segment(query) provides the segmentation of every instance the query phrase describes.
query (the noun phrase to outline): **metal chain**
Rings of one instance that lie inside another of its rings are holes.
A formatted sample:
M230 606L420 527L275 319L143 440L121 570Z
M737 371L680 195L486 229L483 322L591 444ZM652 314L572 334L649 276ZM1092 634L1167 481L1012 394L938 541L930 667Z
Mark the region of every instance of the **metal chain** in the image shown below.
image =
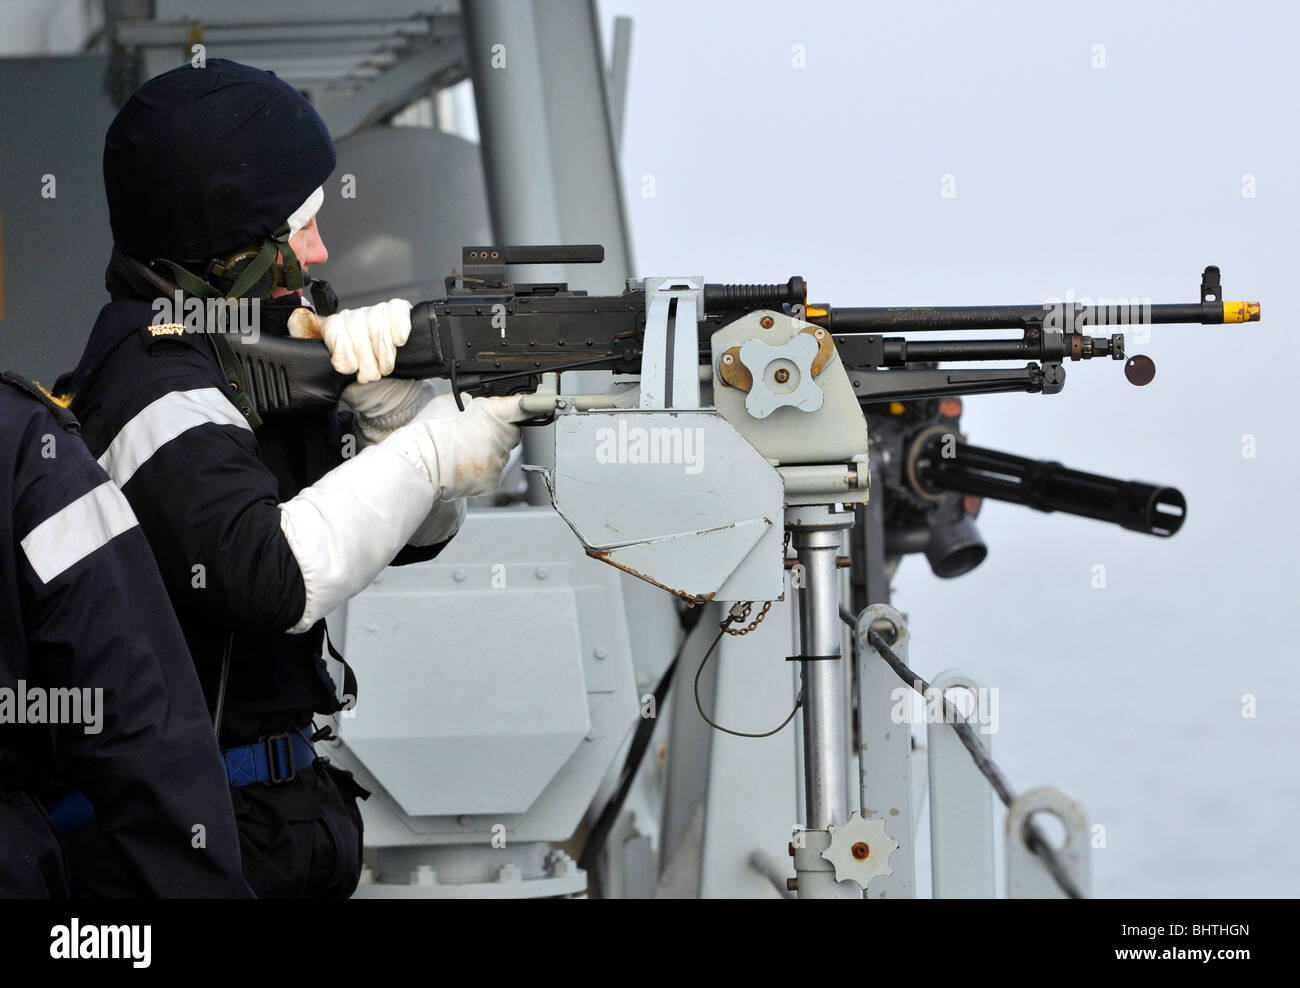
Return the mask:
M741 636L749 634L761 623L771 608L772 601L767 601L763 605L758 615L743 628L736 628L728 627L725 621L722 629L730 636ZM749 601L739 606L739 612L734 605L729 617L729 621L739 622L747 619L751 612L754 601Z
M754 601L734 604L729 613L727 619L722 622L721 628L727 634L733 636L744 636L754 631L767 615L773 602L769 600L764 603L758 615L743 628L733 628L728 625L747 620L751 614ZM791 532L787 528L784 538L782 555L783 561L790 542Z

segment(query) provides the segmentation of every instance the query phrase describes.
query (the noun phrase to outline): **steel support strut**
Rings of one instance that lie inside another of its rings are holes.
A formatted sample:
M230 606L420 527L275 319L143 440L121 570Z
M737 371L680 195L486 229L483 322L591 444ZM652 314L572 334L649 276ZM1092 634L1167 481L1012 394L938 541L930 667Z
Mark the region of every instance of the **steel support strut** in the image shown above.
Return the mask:
M833 866L820 855L830 844L829 827L843 825L847 819L847 760L848 744L844 666L842 657L837 566L843 532L853 524L853 512L833 510L828 506L804 506L788 509L786 521L800 566L800 663L803 695L802 710L805 829L794 843L798 898L862 898L862 890L851 882L836 883Z

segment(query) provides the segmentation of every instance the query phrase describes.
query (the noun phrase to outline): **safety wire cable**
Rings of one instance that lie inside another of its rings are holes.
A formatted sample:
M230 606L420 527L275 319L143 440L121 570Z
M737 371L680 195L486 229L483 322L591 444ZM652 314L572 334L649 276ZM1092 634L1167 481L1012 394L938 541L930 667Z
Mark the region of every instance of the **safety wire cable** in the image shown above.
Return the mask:
M748 635L761 624L773 605L771 600L764 603L758 614L743 627L734 628L730 626L748 620L755 601L733 603L726 617L719 625L720 630L701 660L696 673L693 686L694 697L698 712L707 724L714 729L733 736L751 738L764 738L777 734L792 721L802 705L803 692L801 688L790 714L776 727L766 732L752 733L733 730L719 725L705 713L700 697L699 684L705 667L724 634L737 637ZM784 536L782 553L783 557L789 552L791 532L787 530Z
M970 723L951 701L942 696L945 723L950 724L970 754L976 766L986 778L1004 805L1009 808L1016 797L1013 788L989 755ZM1063 892L1070 898L1083 899L1083 895L1070 876L1056 850L1030 819L1026 825L1026 844L1032 852L1042 859L1045 866ZM868 630L867 639L870 645L908 686L923 696L930 695L931 685L915 673L891 650L889 642L873 628ZM840 614L843 622L856 629L857 620L849 609L841 603Z
M741 636L749 634L763 621L771 606L771 601L766 602L756 617L742 628L733 628L729 625L747 619L754 605L752 601L734 605L726 617L719 625L720 630L701 660L694 679L694 697L698 712L708 725L714 729L730 735L748 738L762 738L771 736L779 732L792 721L802 704L802 689L789 715L776 727L766 732L756 733L743 732L723 727L710 718L703 709L699 688L700 680L706 664L724 635Z

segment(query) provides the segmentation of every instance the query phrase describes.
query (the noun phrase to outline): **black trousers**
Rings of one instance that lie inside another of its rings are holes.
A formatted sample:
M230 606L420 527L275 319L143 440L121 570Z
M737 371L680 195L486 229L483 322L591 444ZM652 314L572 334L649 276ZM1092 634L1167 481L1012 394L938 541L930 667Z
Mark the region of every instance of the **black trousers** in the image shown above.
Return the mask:
M357 800L368 794L353 779L352 774L318 760L287 782L276 784L256 783L230 791L240 838L243 873L252 890L260 898L349 898L359 882L362 860L362 820ZM135 894L128 877L100 832L94 826L62 839L76 897L88 898L124 898Z
M63 856L51 821L39 803L25 792L0 794L0 898L66 898L70 892Z
M361 874L363 830L358 798L366 794L350 774L318 760L287 783L275 785L255 784L231 790L239 833L244 876L258 898L347 898L355 891Z

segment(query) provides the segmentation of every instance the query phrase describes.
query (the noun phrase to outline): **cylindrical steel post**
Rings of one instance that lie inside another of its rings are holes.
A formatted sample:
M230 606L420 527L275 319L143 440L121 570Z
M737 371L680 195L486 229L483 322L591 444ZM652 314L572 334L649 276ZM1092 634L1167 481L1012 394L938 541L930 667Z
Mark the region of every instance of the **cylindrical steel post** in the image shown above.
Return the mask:
M802 662L804 747L805 825L810 829L821 829L846 822L847 736L846 732L844 679L840 645L841 641L838 592L837 561L840 544L840 528L806 531L794 530L793 541L803 572L805 585L801 594L801 655L819 656Z
M849 746L844 662L841 650L842 635L839 612L840 584L837 564L844 530L853 525L852 511L832 511L829 506L788 508L786 520L798 558L801 590L798 596L800 627L800 655L809 657L800 662L802 686L802 735L805 829L794 848L798 898L861 898L861 888L851 882L836 882L832 864L821 856L830 843L829 826L842 826L847 820L847 758Z

